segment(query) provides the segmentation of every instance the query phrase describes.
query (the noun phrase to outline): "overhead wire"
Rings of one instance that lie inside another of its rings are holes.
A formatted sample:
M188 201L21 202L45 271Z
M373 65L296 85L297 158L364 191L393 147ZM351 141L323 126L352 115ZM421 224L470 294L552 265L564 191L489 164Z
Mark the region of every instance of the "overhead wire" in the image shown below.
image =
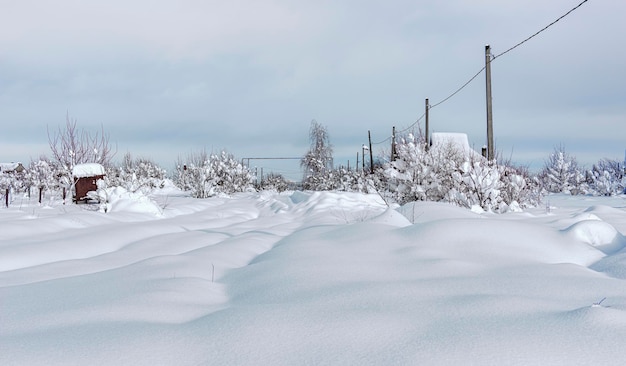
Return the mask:
M504 55L522 45L546 30L579 8L589 0L584 0L549 24L525 39L499 54L491 57L490 62L499 57ZM427 106L427 108L432 109L446 102L465 88L481 74L486 68L486 64L466 82L452 93L442 100L432 105ZM425 115L425 113L412 124L398 133L402 133L412 128L419 123L419 122ZM391 139L389 136L388 138L378 143L379 144L387 141Z
M564 18L587 2L589 0L584 0L573 8L543 28L532 35L501 53L497 55L492 57L492 61L501 56L511 51L525 43L536 36L543 32L556 23Z

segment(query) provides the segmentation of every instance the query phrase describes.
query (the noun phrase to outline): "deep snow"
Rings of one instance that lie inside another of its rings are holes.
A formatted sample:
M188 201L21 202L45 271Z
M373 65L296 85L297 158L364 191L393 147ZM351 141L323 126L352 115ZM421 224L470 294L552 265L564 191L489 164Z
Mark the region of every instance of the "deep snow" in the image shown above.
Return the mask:
M0 365L548 365L622 365L626 359L622 346L626 335L626 211L625 197L582 197L558 195L547 197L545 207L505 214L477 213L442 203L416 202L397 209L387 207L377 195L319 192L253 193L199 200L170 190L149 199L120 191L112 192L108 213L96 212L93 206L62 205L55 201L40 207L25 200L0 211Z

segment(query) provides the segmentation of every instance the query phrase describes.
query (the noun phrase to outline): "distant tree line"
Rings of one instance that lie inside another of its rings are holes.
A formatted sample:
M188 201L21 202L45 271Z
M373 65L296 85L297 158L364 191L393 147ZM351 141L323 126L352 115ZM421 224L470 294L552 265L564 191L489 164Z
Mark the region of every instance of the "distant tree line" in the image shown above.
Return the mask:
M374 163L374 172L333 166L333 149L327 128L316 121L312 121L309 131L310 147L300 160L303 171L302 189L378 193L387 201L402 204L413 201L443 201L466 207L478 206L486 210L498 212L538 205L545 194L552 193L599 195L616 195L624 193L624 165L617 160L601 159L589 169L580 168L573 156L569 155L562 146L555 147L538 174L531 174L527 168L499 159L489 161L475 154L467 154L451 143L432 148L427 145L421 131L397 137L394 160ZM129 191L147 193L172 184L195 198L208 198L216 195L258 190L284 191L294 187L282 175L271 173L259 182L247 167L225 150L217 153L202 151L177 159L172 175L148 158L136 158L127 152L118 165L112 161L116 151L104 131L94 134L77 128L77 123L68 116L64 127L53 134L48 133L51 155L32 160L25 171L0 174L0 194L35 196L41 200L42 196L58 197L63 190L71 195L73 181L71 171L76 164L95 162L102 164L107 172L105 186L122 187Z

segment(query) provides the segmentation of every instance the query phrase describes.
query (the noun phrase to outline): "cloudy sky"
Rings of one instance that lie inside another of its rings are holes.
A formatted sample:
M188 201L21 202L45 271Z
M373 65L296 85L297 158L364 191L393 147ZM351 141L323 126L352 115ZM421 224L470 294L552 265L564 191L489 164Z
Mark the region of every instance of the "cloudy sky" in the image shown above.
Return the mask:
M484 46L489 43L495 56L526 38L578 5L582 0L448 0L444 1L396 0L377 1L363 0L229 0L137 0L131 1L49 0L0 0L0 161L27 161L49 152L47 130L64 125L67 113L80 127L97 133L102 125L122 157L126 152L153 159L169 169L178 157L197 151L226 149L238 157L301 157L308 149L308 128L313 118L328 128L335 151L335 164L353 164L370 129L374 143L388 138L394 125L400 130L410 127L423 114L425 97L434 105L455 91L484 66ZM539 169L555 146L561 144L584 165L605 157L622 160L626 146L626 38L626 2L591 0L527 43L492 61L494 131L497 151L517 162ZM470 144L479 149L486 142L485 79L484 72L459 93L430 111L431 131L468 133ZM375 152L389 146L375 143Z

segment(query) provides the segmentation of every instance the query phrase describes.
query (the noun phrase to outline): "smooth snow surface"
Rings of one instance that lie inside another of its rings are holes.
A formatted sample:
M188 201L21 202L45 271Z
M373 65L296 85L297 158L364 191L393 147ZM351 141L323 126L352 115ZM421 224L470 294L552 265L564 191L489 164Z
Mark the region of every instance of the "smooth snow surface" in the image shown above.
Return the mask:
M622 365L626 359L622 345L626 336L626 213L624 196L609 198L550 196L546 207L498 215L476 212L441 203L417 202L396 209L387 207L377 195L320 192L254 193L200 200L172 191L143 199L121 191L114 194L108 214L88 205L36 205L25 200L0 211L0 365Z

